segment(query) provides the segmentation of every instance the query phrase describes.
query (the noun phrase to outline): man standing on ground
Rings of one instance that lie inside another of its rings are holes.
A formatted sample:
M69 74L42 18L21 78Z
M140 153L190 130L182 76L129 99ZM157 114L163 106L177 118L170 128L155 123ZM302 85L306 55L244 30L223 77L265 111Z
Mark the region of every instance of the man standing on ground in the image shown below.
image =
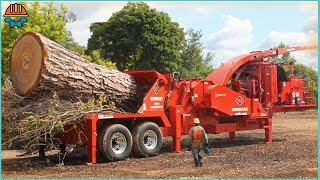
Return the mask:
M189 134L189 138L190 148L191 148L195 164L195 167L201 167L203 163L202 160L200 153L202 151L203 147L203 145L207 145L208 144L208 140L207 135L203 127L200 126L200 121L198 118L194 118L194 126L190 129Z

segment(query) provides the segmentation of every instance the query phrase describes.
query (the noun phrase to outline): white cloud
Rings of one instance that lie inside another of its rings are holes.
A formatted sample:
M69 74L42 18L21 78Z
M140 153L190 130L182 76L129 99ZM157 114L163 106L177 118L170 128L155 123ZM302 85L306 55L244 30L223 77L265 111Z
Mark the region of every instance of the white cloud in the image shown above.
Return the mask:
M211 34L209 37L209 45L208 43L209 48L216 49L238 49L249 44L251 42L252 38L252 25L249 19L242 20L238 19L230 15L225 16L225 20L223 28L216 32Z
M91 34L90 31L89 26L90 28L91 23L97 22L101 22L105 21L111 17L112 13L113 13L120 10L126 3L124 2L106 2L102 3L96 2L91 3L71 2L66 2L68 3L64 3L69 7L69 9L77 15L77 19L75 22L67 24L67 28L71 31L73 36L75 39L75 41L82 45L87 45L87 42Z
M316 50L306 50L308 51L304 51L298 52L300 51L294 52L293 52L290 54L296 58L299 63L301 63L313 68L314 69L318 69L318 51Z
M215 59L218 61L213 64L217 65L236 56L246 52L247 51L246 47L251 43L253 37L252 32L253 28L250 19L244 19L244 20L236 18L230 15L227 15L223 17L225 19L223 27L218 31L210 34L209 39L206 45L206 47L214 51L216 55Z
M261 47L265 48L269 48L272 47L279 45L281 41L282 42L288 45L293 46L300 45L313 44L317 44L318 23L318 18L317 14L314 13L314 11L310 11L310 15L303 26L302 27L300 32L285 32L271 31L264 42L262 43ZM317 9L317 6L315 6L314 9Z
M251 22L249 19L240 19L228 15L224 17L225 21L223 27L218 31L211 34L207 43L206 44L206 48L215 52L216 53L215 60L213 64L218 67L221 63L226 61L236 56L249 52L251 50L248 50L253 37L252 30L253 30ZM317 44L317 37L318 30L317 23L318 19L317 14L311 13L310 16L302 27L300 32L281 32L274 30L269 33L264 41L258 47L258 49L268 49L277 46L282 42L289 46L306 45L311 45ZM314 69L318 69L318 52L316 48L315 50L311 50L291 53L299 62L314 68Z
M309 18L307 19L300 32L285 32L271 31L264 42L261 44L261 48L265 48L276 47L282 42L289 46L310 45L317 45L318 39L318 16L312 12ZM314 68L315 69L319 68L318 67L318 49L314 49L314 50L303 51L291 53L297 60L298 62Z
M267 39L262 43L261 47L264 48L269 48L278 46L281 42L285 43L285 44L290 46L304 44L306 43L308 38L307 34L306 34L302 32L285 32L271 31L267 37Z
M306 22L303 28L303 32L308 33L312 32L314 33L318 32L318 19L317 15L313 15L309 17Z

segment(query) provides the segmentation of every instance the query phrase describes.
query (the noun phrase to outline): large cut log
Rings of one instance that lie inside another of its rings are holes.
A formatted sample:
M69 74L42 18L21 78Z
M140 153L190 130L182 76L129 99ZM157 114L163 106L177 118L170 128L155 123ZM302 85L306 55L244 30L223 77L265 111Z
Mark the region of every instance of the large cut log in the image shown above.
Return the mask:
M69 51L53 41L37 33L27 32L16 41L13 48L10 60L10 68L12 83L16 91L20 95L30 95L45 92L57 92L59 96L70 97L76 98L85 95L93 95L97 94L107 96L111 101L115 102L117 106L125 110L130 111L135 106L137 86L133 78L129 75L113 69L108 69L88 61Z

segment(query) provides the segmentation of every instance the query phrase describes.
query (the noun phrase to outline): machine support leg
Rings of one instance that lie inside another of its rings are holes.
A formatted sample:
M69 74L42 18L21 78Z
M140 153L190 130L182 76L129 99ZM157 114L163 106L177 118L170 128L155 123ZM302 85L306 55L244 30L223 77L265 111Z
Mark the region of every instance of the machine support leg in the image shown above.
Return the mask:
M40 141L39 150L39 160L41 161L45 161L46 159L45 151L46 147L45 143L42 141Z
M180 152L181 150L181 118L177 118L176 120L175 127L175 135L173 137L173 144L174 148L173 151L176 152Z
M265 140L266 144L268 142L272 142L272 118L268 118L266 122L266 124L264 128L265 130Z
M60 150L59 155L59 160L63 161L62 160L64 159L66 151L66 144L63 143L59 145L59 152Z
M180 152L181 150L181 116L180 111L181 106L173 106L172 108L171 106L169 110L170 114L170 118L173 120L170 122L174 122L172 123L173 125L172 129L173 145L172 150L175 152Z
M95 165L97 157L96 159L97 154L96 150L97 142L97 128L98 114L94 114L87 116L86 120L87 128L87 138L88 136L87 152L88 162L89 162Z
M230 141L234 141L235 139L235 132L229 132L229 139Z
M59 145L59 149L61 154L64 154L66 151L66 144L63 143Z

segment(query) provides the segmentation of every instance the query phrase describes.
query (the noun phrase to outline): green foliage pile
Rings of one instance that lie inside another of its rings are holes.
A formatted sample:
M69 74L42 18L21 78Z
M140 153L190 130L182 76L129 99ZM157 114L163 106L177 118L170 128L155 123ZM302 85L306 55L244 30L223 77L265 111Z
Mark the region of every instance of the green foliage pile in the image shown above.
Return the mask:
M58 97L56 92L46 93L36 96L35 95L22 97L16 94L9 80L7 80L2 89L3 98L2 109L2 127L3 148L22 148L31 152L35 150L40 142L45 142L49 148L55 148L56 145L60 143L59 140L55 138L57 134L65 132L65 130L69 130L74 129L81 134L85 133L75 126L82 120L85 114L96 112L120 112L115 106L113 102L109 101L105 96L93 97L80 97L76 99L67 99ZM69 129L64 129L65 125L71 128Z

